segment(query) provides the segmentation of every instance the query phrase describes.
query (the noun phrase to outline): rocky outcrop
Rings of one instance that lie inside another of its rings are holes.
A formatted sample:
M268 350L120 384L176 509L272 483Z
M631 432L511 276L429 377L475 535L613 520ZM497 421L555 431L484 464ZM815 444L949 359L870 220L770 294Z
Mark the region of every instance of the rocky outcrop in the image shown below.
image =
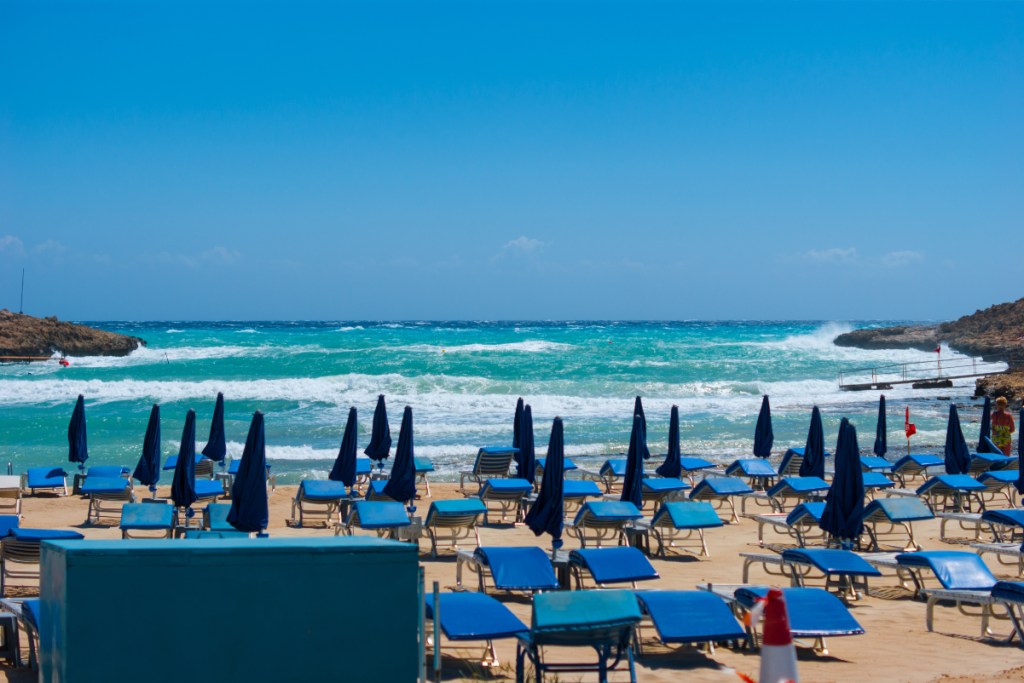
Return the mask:
M0 312L0 356L11 358L40 359L49 358L55 353L71 356L125 356L146 342L142 339L66 322L61 322L55 317L40 318L11 312L3 308Z
M998 304L951 322L927 326L902 326L858 330L841 335L835 339L836 345L868 349L900 349L911 348L930 351L942 342L958 351L990 361L1005 361L1010 367L1009 373L978 379L975 394L994 396L1002 395L1019 405L1024 395L1024 297L1014 302Z

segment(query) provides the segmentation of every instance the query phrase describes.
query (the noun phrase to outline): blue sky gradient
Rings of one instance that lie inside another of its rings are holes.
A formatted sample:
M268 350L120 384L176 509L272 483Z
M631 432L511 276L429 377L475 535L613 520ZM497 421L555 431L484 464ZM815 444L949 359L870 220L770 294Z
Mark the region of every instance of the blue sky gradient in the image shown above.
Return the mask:
M946 319L1024 294L1024 3L745 3L443 2L439 3L13 2L0 3L0 306L17 309L21 267L27 270L25 312L77 319Z

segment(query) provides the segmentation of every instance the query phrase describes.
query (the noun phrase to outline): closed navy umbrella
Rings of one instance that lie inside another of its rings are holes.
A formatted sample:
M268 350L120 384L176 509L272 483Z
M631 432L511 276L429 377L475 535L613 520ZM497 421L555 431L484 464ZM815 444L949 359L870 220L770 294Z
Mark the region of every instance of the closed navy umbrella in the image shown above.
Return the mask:
M256 411L253 416L237 474L234 479L231 492L232 504L226 521L239 531L260 533L267 527L269 514L267 494L264 416L260 411Z
M991 451L987 443L991 436L991 397L985 396L980 426L979 439L976 452L983 453Z
M358 430L357 419L357 411L355 407L350 407L346 425L337 457L328 478L333 481L340 481L345 486L350 488L350 493L355 496L357 449L357 434Z
M155 498L156 492L156 487L160 477L160 450L161 442L160 411L159 404L152 407L144 438L142 453L133 474L133 478L148 487Z
M884 395L880 395L877 424L876 425L876 433L873 451L878 457L885 457L887 450L887 435L886 412L886 403Z
M563 546L562 535L564 519L564 445L563 424L560 417L556 417L553 422L539 494L525 517L526 524L537 537L546 532L552 536L552 545L554 552Z
M636 396L633 415L638 415L640 416L645 436L647 430L647 426L645 414L640 396ZM650 455L650 451L645 449L643 459L649 459Z
M363 452L371 459L378 461L379 468L383 471L383 461L389 457L392 442L385 403L385 398L382 393L378 398L377 404L373 416L371 436L370 442Z
M681 461L680 431L678 406L673 405L671 409L667 452L665 460L656 470L656 473L663 477L670 478L679 478L682 472Z
M799 469L799 477L812 476L824 478L825 470L825 458L824 435L822 420L819 408L814 405L804 451L804 456Z
M819 526L834 539L838 539L844 547L852 547L858 540L863 530L862 520L864 505L864 493L863 476L855 427L845 417L841 422L835 458L836 472L826 498L826 503Z
M771 455L771 451L774 441L769 399L768 395L764 395L757 421L755 431L753 451L754 455L758 457L767 458Z
M524 401L521 396L517 401L514 414L513 431L512 446L515 450L520 448L520 430L524 409ZM521 467L520 453L517 451L513 457L518 466Z
M643 454L647 451L646 440L641 416L637 413L634 417L629 447L627 454L627 461L625 475L623 479L623 488L620 498L621 502L632 502L639 510L642 506Z
M1019 415L1018 425L1022 431L1018 433L1018 469L1019 475L1016 483L1016 487L1019 493L1024 494L1024 439L1021 435L1024 431L1024 406L1021 407Z
M526 405L518 429L519 433L517 447L519 448L518 459L517 477L533 483L535 479L536 470L535 443L533 425L532 408Z
M88 458L85 411L84 406L84 395L79 395L76 402L68 428L68 441L69 445L68 462L77 463L80 470L84 469L84 464Z
M190 517L194 514L190 507L197 499L195 488L195 411L191 409L187 413L171 487L171 497L176 507L183 507L187 509L186 516Z
M383 489L385 495L397 501L404 502L410 502L410 511L415 509L411 503L415 499L416 491L416 477L414 457L413 432L413 416L411 407L405 406L395 458L389 478Z
M202 454L211 460L217 462L224 463L226 452L226 442L224 422L224 398L222 393L218 392L217 396L207 444L202 450Z
M944 452L945 466L947 474L966 474L969 468L970 458L969 448L963 434L956 405L951 403L949 414Z

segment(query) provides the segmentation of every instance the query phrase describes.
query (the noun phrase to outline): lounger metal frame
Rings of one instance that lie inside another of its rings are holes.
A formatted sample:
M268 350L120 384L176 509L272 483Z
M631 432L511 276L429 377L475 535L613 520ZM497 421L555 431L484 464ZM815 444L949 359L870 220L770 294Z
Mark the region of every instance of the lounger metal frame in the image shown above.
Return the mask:
M742 582L748 585L749 579L750 567L757 564L761 565L767 576L787 578L792 587L808 587L808 580L821 583L821 587L836 594L845 602L861 599L868 592L867 576L843 574L827 574L818 570L812 563L786 561L782 556L764 553L739 553L744 561L742 573ZM773 571L771 567L778 567L779 571Z
M484 516L485 511L455 514L451 513L436 513L431 517L429 511L427 519L431 523L424 522L424 528L431 542L431 557L436 558L438 554L438 548L440 544L447 544L456 554L459 549L459 541L474 537L477 547L481 545L478 526L480 518Z
M21 516L23 492L22 489L22 477L15 475L0 475L0 511L9 509L16 515Z
M632 525L633 520L627 519L600 519L588 513L564 528L565 533L579 540L582 548L588 547L588 540L593 546L601 547L609 541L614 540L617 546L629 545L627 535L626 528Z
M342 523L342 509L344 500L351 497L345 495L341 495L335 498L327 499L319 499L309 498L303 495L305 490L301 483L291 504L291 523L304 528L307 516L315 521L323 522L324 527L328 528ZM296 511L299 515L296 521Z
M934 632L934 608L942 602L953 602L956 609L962 614L969 617L981 617L981 637L994 635L990 627L990 620L1011 620L1011 612L1009 607L1002 602L993 598L989 591L952 590L944 589L927 589L922 593L926 600L926 627L929 632ZM1001 615L993 607L1001 606L1007 611ZM1008 636L1007 640L1012 640L1015 631ZM968 607L978 607L978 611L973 611Z
M473 467L471 471L464 471L460 473L460 491L465 495L474 494L478 491L470 491L466 489L466 480L476 483L478 489L489 478L507 478L516 452L510 449L491 452L485 449L479 449Z
M997 564L1003 566L1012 567L1016 567L1017 573L1019 577L1024 577L1024 553L1021 552L1021 545L1017 543L976 543L971 545L981 557L989 553L994 554ZM1004 558L1011 558L1010 562Z
M862 518L864 532L867 536L869 541L869 549L877 552L882 550L884 541L887 547L897 548L906 552L922 550L915 538L912 521L891 521L880 508ZM905 540L906 541L902 546L898 545Z
M756 515L750 518L758 524L758 542L759 546L765 547L764 536L765 526L770 527L777 532L795 540L798 547L805 547L811 545L827 545L827 534L819 528L817 520L808 515L800 519L797 523L792 525L787 523L788 512L762 515Z
M6 597L6 589L11 579L34 581L37 589L40 577L40 561L41 545L39 541L26 541L9 536L0 540L0 597Z
M122 492L114 493L90 493L86 524L98 524L103 517L114 518L120 518L122 504L136 502L133 486L129 479L127 485Z

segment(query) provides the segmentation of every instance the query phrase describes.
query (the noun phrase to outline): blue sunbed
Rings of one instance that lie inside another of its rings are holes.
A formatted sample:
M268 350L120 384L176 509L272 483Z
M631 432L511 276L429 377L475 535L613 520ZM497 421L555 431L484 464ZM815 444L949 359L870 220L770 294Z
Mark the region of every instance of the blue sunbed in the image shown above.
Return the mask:
M915 490L916 494L926 499L933 512L939 508L960 511L970 507L970 501L973 499L977 501L979 508L984 508L983 503L980 497L980 493L986 490L986 486L970 475L962 474L953 475L949 474L942 474L930 478Z
M547 458L541 457L536 457L536 472L538 481L542 477L545 464ZM563 463L563 472L567 472L577 470L578 466L570 459L566 457Z
M642 479L641 485L643 502L652 501L656 508L667 500L675 499L681 497L684 492L691 488L690 484L679 479L671 478L651 477Z
M880 490L891 489L895 487L895 482L879 471L864 471L862 474L863 485L866 493L872 493Z
M981 494L986 503L995 503L998 499L1002 499L1008 507L1013 507L1016 493L1016 483L1020 473L1015 469L1000 469L1002 470L987 471L982 473L977 477L978 481L986 487L986 491Z
M766 526L772 526L776 531L783 533L796 540L798 546L802 547L814 541L824 542L825 536L819 525L826 504L821 501L808 501L799 504L786 514L776 513L765 515L757 515L752 518L758 523L758 539L759 545L764 545L764 530Z
M642 519L643 515L631 502L617 501L588 501L578 511L572 525L565 529L566 533L579 539L582 547L586 547L588 541L600 546L606 541L613 540L621 543L625 538L625 526L635 520Z
M435 467L430 459L423 457L414 457L414 471L416 475L417 486L422 484L424 488L424 493L427 497L431 496L428 474L435 471Z
M2 546L0 553L0 597L5 597L8 579L26 579L38 586L40 571L40 545L42 541L84 539L83 535L74 531L58 529L24 528L16 527L8 528L8 534L0 542Z
M196 479L194 488L197 496L197 502L208 501L215 502L219 497L224 497L225 493L223 482L220 480Z
M119 527L122 534L122 539L139 538L171 538L175 524L175 515L176 511L173 505L156 503L152 504L142 503L129 503L122 506L120 523ZM133 535L133 532L147 532L140 536ZM156 536L153 532L159 532Z
M1020 646L1024 649L1024 582L999 581L992 589L991 594L992 598L1005 607L1012 621L1014 629L1014 635L1018 640Z
M486 576L490 575L495 590L533 592L559 589L559 582L554 571L549 555L539 547L532 546L522 547L477 547L468 557L466 552L460 553L458 560L457 577L457 584L461 585L461 570L464 564L478 575L478 584L480 592L487 592Z
M767 488L764 493L747 495L743 500L745 512L745 501L752 500L763 506L765 499L771 508L780 512L785 511L786 502L791 500L806 501L822 497L828 490L829 484L819 477L786 477Z
M795 586L803 586L808 578L808 569L812 568L824 575L826 591L833 588L842 595L848 598L856 598L858 594L867 590L866 578L882 576L879 570L869 564L860 556L848 550L827 548L795 548L783 550L782 555L783 562L793 567L792 577Z
M900 483L901 487L906 488L907 481L920 477L925 479L929 469L944 467L944 458L933 454L910 454L901 458L894 463L892 471Z
M721 598L709 592L697 590L652 590L636 592L636 596L644 613L650 617L662 644L697 644L706 643L712 645L717 642L745 640L746 634L729 607Z
M374 531L378 537L387 537L394 538L397 529L410 526L411 522L408 514L403 504L395 501L375 501L359 500L352 503L351 509L343 527L339 524L335 530L335 534L346 533L351 536L355 528Z
M778 473L767 459L757 458L737 459L725 468L725 474L729 476L738 476L747 479L751 485L761 489L765 488L778 477Z
M105 478L110 478L123 477L131 472L129 467L121 466L98 465L89 467L86 473L86 478L92 477Z
M322 522L327 526L340 521L339 514L342 500L348 498L350 493L342 482L330 480L312 480L306 479L301 481L292 502L291 521L299 526L305 526L306 517L312 517Z
M997 541L1003 541L1003 529L1010 529L1010 538L1021 533L1024 529L1024 509L995 509L983 511L981 518L983 521L991 524Z
M617 546L612 547L581 549L570 551L569 562L570 570L575 578L577 590L584 588L584 572L589 573L595 583L600 586L616 583L630 583L635 587L637 581L655 580L661 577L641 550L628 546Z
M752 493L753 489L746 481L738 477L728 476L709 476L698 482L689 495L690 500L708 501L720 511L723 507L728 507L730 513L728 522L738 522L733 497L746 495Z
M202 525L204 530L211 531L237 531L227 520L232 505L228 503L209 503L202 509Z
M528 627L504 605L492 597L482 593L468 592L447 592L437 594L437 606L432 595L426 595L425 615L428 620L437 619L437 624L446 638L453 642L486 641L488 658L482 663L486 666L494 666L498 663L492 640L516 637L528 631ZM435 638L434 643L435 654L434 661L440 666L440 639ZM435 670L435 679L440 681L440 669Z
M178 457L177 455L170 455L165 460L162 469L166 471L175 469ZM195 458L195 463L199 463L208 458L200 453L196 453ZM232 462L232 464L236 470L231 474L237 474L237 463L241 461L236 460Z
M968 473L977 476L984 472L1003 469L1017 460L1017 458L1004 455L1000 452L989 452L985 453L977 453L972 455L968 468Z
M871 549L875 551L881 550L881 541L894 542L901 544L896 546L908 552L921 549L915 540L912 523L916 521L923 521L934 519L934 515L925 503L917 498L885 498L872 500L864 509L862 522L871 542Z
M852 615L849 610L836 596L821 588L791 587L782 589L791 631L794 638L814 638L814 650L820 653L827 653L824 638L860 635L865 632L863 628ZM760 601L766 598L770 588L762 586L745 586L735 590L735 599L742 608L749 611ZM751 636L756 639L756 635L752 630Z
M598 672L602 683L607 680L607 670L616 670L621 663L627 664L631 683L636 681L632 645L635 629L641 619L638 602L631 592L619 590L608 591L558 592L542 593L534 597L531 630L520 635L517 651L517 681L524 681L527 658L531 662L539 680L546 671L559 672ZM548 646L593 647L599 660L595 663L552 661L543 656L543 648Z
M697 535L697 543L691 544L700 551L696 554L709 555L703 530L723 526L723 523L711 503L704 501L689 501L672 501L664 503L650 522L651 531L658 542L658 552L663 558L670 547L678 547L689 550L689 546L677 545L677 542L685 542Z
M66 477L67 473L60 467L36 467L27 469L26 478L26 486L33 495L38 490L52 490L59 489L65 495L67 495Z
M861 455L860 458L861 467L864 472L869 472L892 473L894 469L894 464L882 457L876 456L869 456Z
M680 459L681 474L690 476L695 472L707 469L711 469L715 467L714 463L702 458L695 456L681 456Z
M496 504L501 513L502 522L504 522L510 510L514 510L513 519L517 518L523 500L533 489L533 485L525 479L511 478L493 478L485 480L477 496L487 506L488 510L484 517L485 523L489 523L489 513L491 509L491 504Z
M475 537L476 546L480 545L479 532L477 527L480 520L487 512L485 504L476 497L462 500L444 500L432 502L424 522L424 529L430 538L432 556L436 557L439 541L448 542L452 549L457 551L459 541L467 538L471 535ZM439 538L443 531L447 536Z
M996 584L996 579L980 557L973 552L959 551L922 551L911 553L901 553L895 558L899 568L909 573L915 585L915 595L920 595L925 588L925 576L928 572L937 579L945 590L976 590L989 591Z
M566 504L567 511L573 507L578 507L585 503L587 498L603 498L603 493L597 482L590 480L585 480L565 479L563 482L563 499Z

